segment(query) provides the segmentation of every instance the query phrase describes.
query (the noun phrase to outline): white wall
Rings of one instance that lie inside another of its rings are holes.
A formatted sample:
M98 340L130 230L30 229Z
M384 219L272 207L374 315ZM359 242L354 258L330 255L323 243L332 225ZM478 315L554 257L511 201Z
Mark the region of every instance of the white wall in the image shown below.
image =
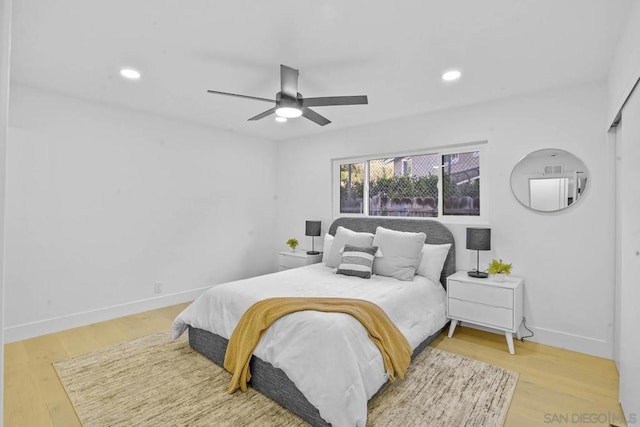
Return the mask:
M633 5L627 19L627 23L614 53L613 58L608 75L608 106L606 127L610 126L620 111L624 102L634 86L640 78L640 43L637 42L640 40L640 2L636 1Z
M217 283L274 271L275 191L275 146L273 142L241 136L196 125L128 110L117 109L23 86L12 85L9 125L7 181L6 286L6 331L8 341L192 299L202 288ZM153 293L156 281L163 284L163 294Z
M0 427L3 425L3 389L4 381L3 377L4 369L4 319L5 315L4 306L4 234L5 206L5 162L7 131L9 84L9 70L11 23L11 12L12 0L0 0Z
M606 93L603 86L587 86L562 90L408 118L281 143L278 147L278 216L277 241L282 248L287 238L294 236L306 243L304 232L304 219L322 219L324 233L332 220L331 195L331 159L353 156L382 154L397 151L415 150L422 152L430 147L475 141L488 140L487 154L490 164L482 172L482 185L489 185L489 224L492 229L493 251L481 254L481 263L485 264L493 257L500 257L514 264L513 274L525 277L525 314L529 325L536 333L535 341L611 358L613 354L612 319L614 268L614 147L607 143L604 122L606 114ZM535 213L521 206L511 193L509 181L512 168L526 153L543 148L559 148L572 152L586 164L591 177L588 190L580 203L563 212L548 214ZM456 239L458 269L470 269L475 263L475 253L466 250L464 240L466 224L450 225Z

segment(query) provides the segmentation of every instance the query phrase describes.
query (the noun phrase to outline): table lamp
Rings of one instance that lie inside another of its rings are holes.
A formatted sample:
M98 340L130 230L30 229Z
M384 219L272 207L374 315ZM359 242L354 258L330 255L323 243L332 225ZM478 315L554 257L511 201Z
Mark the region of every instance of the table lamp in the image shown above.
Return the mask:
M312 250L307 252L307 254L312 255L317 255L320 253L317 251L315 251L314 242L314 236L321 236L321 221L306 221L306 227L305 236L312 236Z
M466 249L477 250L477 261L476 270L467 272L469 277L480 278L488 278L488 273L479 271L479 251L484 250L482 251L491 250L491 229L487 228L466 228Z

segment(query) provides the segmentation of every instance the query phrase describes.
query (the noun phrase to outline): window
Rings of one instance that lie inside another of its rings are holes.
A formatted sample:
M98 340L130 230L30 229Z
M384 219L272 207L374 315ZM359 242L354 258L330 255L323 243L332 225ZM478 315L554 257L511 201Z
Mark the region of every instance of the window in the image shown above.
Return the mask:
M481 148L474 148L467 151L441 152L375 158L334 161L334 170L339 172L339 209L336 213L340 215L394 216L405 217L429 217L480 216L480 180Z
M359 163L340 164L340 213L363 213L363 196L365 169L365 163Z
M480 212L480 160L479 151L442 155L442 184L443 204L442 211L443 215L452 215L479 216Z
M418 155L370 160L367 163L369 170L368 190L369 194L369 204L368 215L373 216L411 216L432 217L437 216L438 182L438 167L439 161L437 155Z

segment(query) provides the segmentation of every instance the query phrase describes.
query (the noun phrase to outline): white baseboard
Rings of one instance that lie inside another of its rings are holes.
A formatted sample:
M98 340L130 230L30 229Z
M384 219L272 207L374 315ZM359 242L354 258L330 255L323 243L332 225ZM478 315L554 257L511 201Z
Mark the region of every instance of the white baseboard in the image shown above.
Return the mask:
M578 352L609 359L613 359L613 343L600 339L573 334L565 332L527 325L528 328L534 333L534 337L526 338L526 340ZM462 326L478 329L501 334L505 334L502 331L462 322ZM520 330L523 337L529 334L522 326Z
M558 331L539 327L527 326L535 333L534 337L528 339L532 341L547 345L558 347L569 350L588 354L613 360L614 354L614 348L613 343L606 340ZM529 334L523 329L521 329L524 335Z
M5 344L60 331L126 316L194 300L210 287L205 287L192 290L171 294L156 297L69 315L8 327L4 331ZM535 335L527 340L539 343L606 358L613 359L613 344L604 340L528 325ZM502 334L502 332L463 322L460 325ZM528 335L527 331L521 328L522 335Z
M5 328L4 333L5 343L9 343L73 328L143 312L194 300L210 287L205 287L151 298L98 309L18 325Z

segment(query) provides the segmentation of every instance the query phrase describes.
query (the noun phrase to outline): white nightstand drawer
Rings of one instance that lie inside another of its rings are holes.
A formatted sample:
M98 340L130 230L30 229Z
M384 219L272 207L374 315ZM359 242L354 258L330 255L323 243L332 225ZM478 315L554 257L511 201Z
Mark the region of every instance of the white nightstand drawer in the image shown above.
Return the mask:
M280 252L278 255L278 271L301 267L321 262L322 260L322 254L311 255L302 251L297 252Z
M450 298L480 303L509 309L513 309L513 290L508 288L502 288L494 286L489 286L476 283L470 283L453 280L449 280L447 292Z
M279 266L285 268L285 269L296 268L302 266L306 264L305 260L297 257L291 256L280 256L279 259Z
M480 304L472 302L459 300L454 298L449 298L448 305L448 316L463 321L467 320L478 324L482 324L508 330L513 330L513 311L510 309L499 307Z

